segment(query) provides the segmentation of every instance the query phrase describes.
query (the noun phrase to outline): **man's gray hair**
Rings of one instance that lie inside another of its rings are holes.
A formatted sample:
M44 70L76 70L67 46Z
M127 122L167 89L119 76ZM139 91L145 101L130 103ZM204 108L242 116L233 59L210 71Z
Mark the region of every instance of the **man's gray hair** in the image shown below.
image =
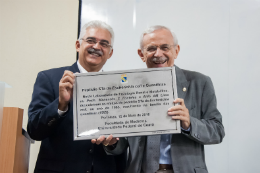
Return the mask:
M171 30L167 27L160 25L154 25L156 26L152 26L146 29L142 34L140 40L140 47L142 51L143 49L143 39L146 34L149 34L157 30L164 29L165 29L171 32L172 36L173 36L174 46L178 45L178 40L176 34Z
M80 34L78 40L80 43L80 45L82 41L81 39L85 36L86 32L87 29L90 28L100 28L105 29L110 32L111 38L111 46L113 46L114 40L114 32L111 26L104 22L99 20L94 20L92 21L91 21L85 24L81 29Z

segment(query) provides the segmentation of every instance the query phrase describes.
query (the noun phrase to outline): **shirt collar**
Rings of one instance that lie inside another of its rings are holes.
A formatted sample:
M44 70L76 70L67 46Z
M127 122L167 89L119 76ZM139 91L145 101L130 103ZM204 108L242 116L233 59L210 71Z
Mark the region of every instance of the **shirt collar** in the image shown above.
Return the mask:
M77 62L78 68L81 74L82 73L88 73L88 71L82 67L80 63L79 62L78 60ZM102 72L104 70L102 69L98 72Z

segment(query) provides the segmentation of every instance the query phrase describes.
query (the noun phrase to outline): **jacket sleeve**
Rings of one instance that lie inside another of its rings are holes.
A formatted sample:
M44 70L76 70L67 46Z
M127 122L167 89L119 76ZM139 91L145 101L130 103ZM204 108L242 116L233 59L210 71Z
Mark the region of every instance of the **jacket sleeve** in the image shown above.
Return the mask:
M183 133L183 134L196 141L204 145L207 144L216 144L221 143L225 135L223 123L222 125L222 116L218 110L217 107L217 103L214 88L211 80L208 76L207 79L203 88L201 99L200 109L196 109L190 110L190 118L191 126L190 133L181 132ZM200 110L200 112L196 112L196 110Z
M103 146L105 151L107 154L108 155L119 155L126 151L127 147L129 146L128 141L126 138L119 138L119 141L117 143L115 148L114 149L110 149L110 147L109 146L105 147L107 146Z
M32 96L32 100L29 106L28 113L28 119L27 130L31 138L35 140L42 140L50 136L55 130L62 120L66 115L66 113L62 117L57 113L58 109L59 99L55 97L54 89L51 82L49 78L44 72L40 72L37 77L34 87L33 93Z

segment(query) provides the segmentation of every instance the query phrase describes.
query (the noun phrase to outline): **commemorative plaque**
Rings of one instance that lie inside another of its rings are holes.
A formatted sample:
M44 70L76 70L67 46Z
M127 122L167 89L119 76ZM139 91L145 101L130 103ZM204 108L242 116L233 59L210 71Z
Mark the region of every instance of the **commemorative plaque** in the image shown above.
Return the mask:
M124 137L175 133L180 133L180 120L171 120L171 116L168 116L167 112L169 108L173 106L174 99L177 98L177 87L176 82L175 67L140 69L119 71L86 73L76 73L75 82L73 90L73 106L74 140L80 140L95 139L102 135L107 136L111 134L115 137Z

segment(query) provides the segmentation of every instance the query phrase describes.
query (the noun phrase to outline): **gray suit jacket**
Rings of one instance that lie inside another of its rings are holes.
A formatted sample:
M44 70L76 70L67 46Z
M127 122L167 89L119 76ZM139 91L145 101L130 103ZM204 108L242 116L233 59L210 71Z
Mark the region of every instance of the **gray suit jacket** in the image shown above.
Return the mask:
M224 128L222 124L222 117L217 108L216 98L212 82L209 77L197 72L194 72L181 69L176 66L176 71L177 85L178 97L184 99L185 104L189 111L191 124L191 128L189 133L182 132L181 134L172 134L171 147L172 165L175 173L208 173L205 161L204 144L216 144L221 143L223 138L225 135ZM146 136L136 137L120 138L119 142L114 150L105 149L108 154L121 154L129 145L129 154L127 167L125 173L140 173L146 141ZM183 91L184 86L188 90Z

